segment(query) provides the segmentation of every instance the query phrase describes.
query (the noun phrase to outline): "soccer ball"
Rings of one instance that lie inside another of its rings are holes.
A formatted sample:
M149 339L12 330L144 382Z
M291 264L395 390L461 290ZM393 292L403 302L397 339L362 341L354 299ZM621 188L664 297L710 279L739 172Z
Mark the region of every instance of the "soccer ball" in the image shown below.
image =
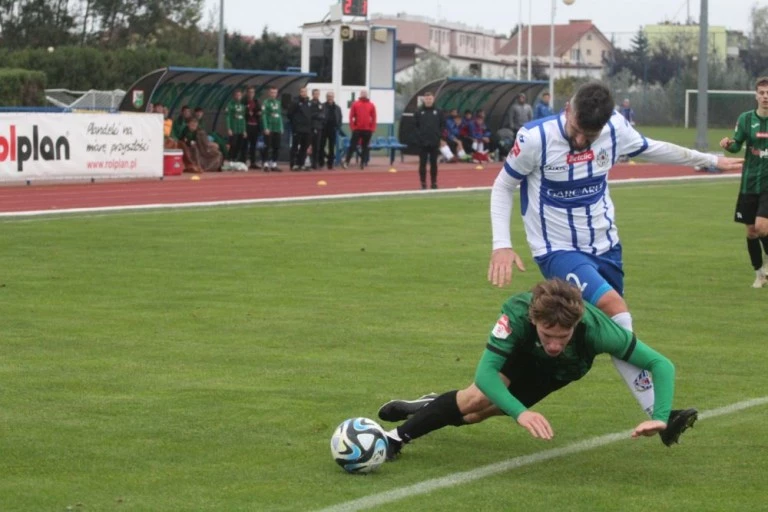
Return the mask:
M371 419L359 417L346 420L337 427L332 436L330 446L333 459L346 471L350 473L368 473L373 471L383 464L386 458L388 443L386 434L380 425Z

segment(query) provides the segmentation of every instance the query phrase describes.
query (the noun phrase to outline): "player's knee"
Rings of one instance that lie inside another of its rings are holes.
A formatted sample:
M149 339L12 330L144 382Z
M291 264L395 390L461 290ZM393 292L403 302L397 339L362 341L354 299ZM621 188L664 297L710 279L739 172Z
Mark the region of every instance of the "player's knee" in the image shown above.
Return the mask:
M461 413L465 415L465 421L467 415L477 414L492 405L489 399L473 384L471 386L458 392L457 397L457 404Z
M760 218L754 226L755 237L761 238L768 236L768 219L764 219Z
M755 225L748 225L746 226L747 238L752 239L758 238L758 233L755 227Z

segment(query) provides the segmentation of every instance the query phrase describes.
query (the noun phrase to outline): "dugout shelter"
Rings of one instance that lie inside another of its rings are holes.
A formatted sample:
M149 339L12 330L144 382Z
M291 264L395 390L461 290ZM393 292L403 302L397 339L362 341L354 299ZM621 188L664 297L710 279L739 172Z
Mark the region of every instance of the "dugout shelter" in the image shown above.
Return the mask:
M205 112L201 126L209 133L226 134L225 107L232 98L234 90L254 86L256 90L256 97L262 100L266 97L267 89L272 86L277 87L285 111L298 95L299 89L305 86L314 75L312 73L251 70L218 69L167 67L149 73L138 80L128 90L119 107L121 112L147 112L152 104L161 103L169 108L171 118L175 119L180 113L182 106L187 105L193 108L202 107Z
M416 145L416 129L413 115L421 106L424 93L431 90L435 96L435 107L447 114L451 109L457 109L462 116L465 110L477 111L482 109L486 115L486 124L493 135L504 126L504 122L510 107L520 93L526 94L528 101L532 104L544 89L548 89L548 81L524 81L476 78L448 77L430 83L420 89L407 103L400 120L398 137L401 142L409 146L404 152L417 155L419 151Z

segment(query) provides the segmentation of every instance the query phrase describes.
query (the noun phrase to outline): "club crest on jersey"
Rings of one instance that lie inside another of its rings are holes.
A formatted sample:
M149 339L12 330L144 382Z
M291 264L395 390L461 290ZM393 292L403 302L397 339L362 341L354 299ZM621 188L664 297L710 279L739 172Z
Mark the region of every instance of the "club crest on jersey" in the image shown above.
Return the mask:
M511 151L512 153L515 157L519 156L519 155L521 151L519 144L520 140L516 140L514 145Z
M504 339L508 338L512 331L509 323L509 319L507 315L503 314L498 320L493 329L492 334L495 338Z
M580 163L584 163L595 160L594 150L589 150L584 152L575 154L569 154L567 158L567 162L569 165L574 164Z
M652 380L650 374L646 370L642 370L634 380L634 386L637 391L642 392L653 388Z
M603 168L608 166L610 162L610 158L608 152L605 148L601 148L597 155L595 159L596 164L599 168Z

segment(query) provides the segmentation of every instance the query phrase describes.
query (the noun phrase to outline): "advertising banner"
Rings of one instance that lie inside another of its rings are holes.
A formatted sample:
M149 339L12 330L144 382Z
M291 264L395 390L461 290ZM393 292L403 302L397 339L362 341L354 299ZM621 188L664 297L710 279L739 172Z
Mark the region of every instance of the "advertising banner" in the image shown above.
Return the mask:
M161 114L101 114L43 113L2 113L0 117L0 182L104 178L140 178L161 177L163 173L163 120Z

